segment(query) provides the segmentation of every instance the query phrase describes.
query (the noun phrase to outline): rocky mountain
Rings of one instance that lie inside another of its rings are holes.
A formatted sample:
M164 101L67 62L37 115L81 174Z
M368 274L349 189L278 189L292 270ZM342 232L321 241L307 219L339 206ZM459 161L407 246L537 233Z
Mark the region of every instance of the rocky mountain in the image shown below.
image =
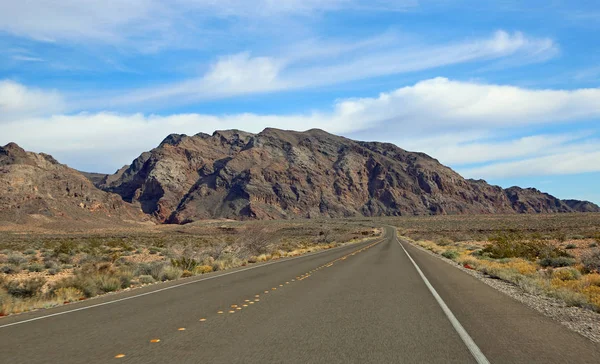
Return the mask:
M57 162L52 156L42 153L38 154L26 151L13 142L0 148L0 221L16 223L45 223L57 220L62 222L75 221L95 221L99 220L116 221L132 220L139 221L148 219L139 209L123 201L119 195L108 193L98 189L84 176L79 172Z
M115 174L102 177L93 176L97 186L106 191L118 194L126 201L140 207L145 213L153 215L161 222L184 223L204 218L267 219L302 217L335 217L431 214L468 214L600 211L600 207L589 202L575 201L563 201L534 189L522 189L515 187L505 190L481 180L467 180L452 170L425 154L406 151L392 144L354 141L315 129L304 132L287 131L269 128L256 135L236 130L217 131L211 135L201 133L193 136L171 134L157 148L141 154L130 166L125 166Z

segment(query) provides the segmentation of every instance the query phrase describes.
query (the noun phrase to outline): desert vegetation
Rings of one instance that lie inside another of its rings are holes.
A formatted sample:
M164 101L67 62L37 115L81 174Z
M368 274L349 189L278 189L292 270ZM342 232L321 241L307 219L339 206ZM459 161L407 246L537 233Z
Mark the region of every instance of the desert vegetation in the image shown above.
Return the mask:
M73 302L124 289L198 275L331 248L347 243L369 238L380 233L375 229L346 223L323 224L316 222L221 222L217 223L196 223L183 227L165 226L149 232L140 231L87 234L73 232L66 234L52 234L2 233L0 240L0 316Z
M464 217L459 221L451 217L428 219L421 218L418 224L399 228L399 233L420 246L455 262L467 268L479 271L489 276L515 284L527 292L546 295L560 299L569 305L583 307L600 312L600 221L600 216L597 214L569 215L509 216L482 216ZM406 223L396 219L397 226Z

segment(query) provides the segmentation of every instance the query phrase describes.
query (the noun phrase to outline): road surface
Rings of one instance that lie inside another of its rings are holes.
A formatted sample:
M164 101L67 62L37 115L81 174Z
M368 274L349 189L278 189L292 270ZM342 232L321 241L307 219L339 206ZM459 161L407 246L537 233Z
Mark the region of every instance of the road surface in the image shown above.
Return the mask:
M310 255L157 285L52 309L0 319L0 363L8 363L349 363L600 363L600 346L595 344L442 261L407 244L398 242L393 229L387 227L384 238Z

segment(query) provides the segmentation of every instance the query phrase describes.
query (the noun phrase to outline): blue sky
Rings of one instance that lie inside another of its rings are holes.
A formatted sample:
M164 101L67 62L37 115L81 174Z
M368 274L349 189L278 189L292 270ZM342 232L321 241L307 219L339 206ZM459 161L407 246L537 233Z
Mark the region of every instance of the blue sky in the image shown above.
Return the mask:
M503 186L532 186L564 198L586 199L600 203L600 87L600 5L595 1L534 0L530 1L410 0L278 0L171 0L67 0L55 1L0 2L0 145L15 141L29 150L49 153L70 166L87 171L112 172L155 146L169 133L194 133L234 128L257 132L268 126L301 131L316 127L356 139L392 142L405 149L426 152L467 177L482 178Z

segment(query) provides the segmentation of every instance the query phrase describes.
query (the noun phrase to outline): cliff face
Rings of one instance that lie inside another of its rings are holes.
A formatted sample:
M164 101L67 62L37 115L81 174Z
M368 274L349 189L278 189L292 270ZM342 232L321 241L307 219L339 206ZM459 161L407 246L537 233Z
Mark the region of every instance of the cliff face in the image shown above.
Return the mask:
M38 221L47 221L53 219L69 220L102 219L120 221L130 219L138 221L148 219L138 209L124 202L120 196L102 191L97 188L84 176L79 172L57 162L54 158L47 154L27 152L14 143L9 144L0 148L0 220L21 223L28 223Z
M317 130L298 132L280 130L268 128L256 135L236 130L218 131L212 135L198 134L193 136L170 135L156 148L142 155L114 175L104 177L96 184L103 190L120 194L125 201L138 205L145 213L152 214L162 222L181 223L207 218L260 219L303 217L323 217L380 216L424 214L450 214L600 211L599 207L589 202L573 201L562 201L536 190L513 188L506 190L488 184L484 181L466 180L452 170L425 154L406 151L391 144L355 141Z

